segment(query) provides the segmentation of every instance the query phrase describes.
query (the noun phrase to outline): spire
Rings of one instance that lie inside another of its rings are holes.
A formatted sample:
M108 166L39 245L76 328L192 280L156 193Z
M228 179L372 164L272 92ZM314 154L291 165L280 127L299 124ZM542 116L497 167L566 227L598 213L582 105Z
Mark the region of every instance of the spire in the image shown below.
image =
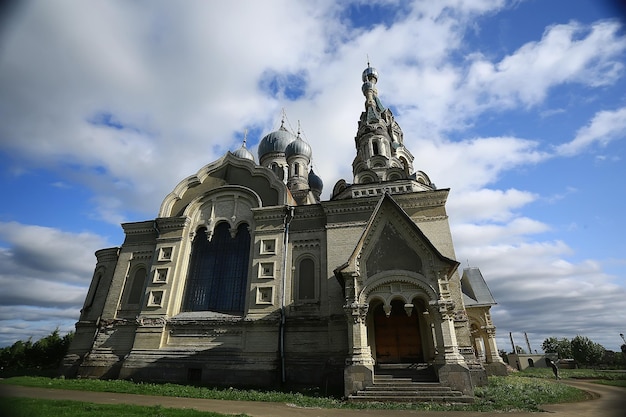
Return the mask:
M409 178L412 173L412 165L413 157L403 145L403 134L391 111L384 106L378 97L377 84L379 77L377 70L371 66L368 58L367 67L362 74L362 92L365 97L365 110L361 115L356 138L357 155L353 163L354 183L367 183Z
M386 110L379 99L376 84L378 80L378 73L375 68L371 67L368 59L368 67L363 71L362 76L363 85L362 86L362 92L366 99L365 104L365 108L367 115L367 119L368 123L374 123L381 119L382 113Z

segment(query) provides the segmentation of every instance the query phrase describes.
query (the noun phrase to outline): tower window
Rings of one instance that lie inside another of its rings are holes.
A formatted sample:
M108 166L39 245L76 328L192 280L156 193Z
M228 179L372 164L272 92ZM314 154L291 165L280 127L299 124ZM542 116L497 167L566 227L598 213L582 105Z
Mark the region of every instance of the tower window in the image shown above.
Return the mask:
M373 155L378 155L379 153L379 144L377 142L373 142L372 144L373 150Z

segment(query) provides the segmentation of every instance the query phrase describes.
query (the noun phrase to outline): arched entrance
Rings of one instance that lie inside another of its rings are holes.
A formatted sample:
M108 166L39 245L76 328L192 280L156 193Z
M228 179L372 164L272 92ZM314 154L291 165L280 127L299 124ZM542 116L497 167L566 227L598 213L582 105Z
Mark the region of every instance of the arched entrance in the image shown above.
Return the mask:
M393 300L391 303L391 311L388 318L385 312L382 303L375 306L373 313L376 355L376 359L378 364L403 363L420 363L424 362L424 356L419 324L419 318L414 306L408 311L412 314L408 315L405 309L405 303L400 300Z

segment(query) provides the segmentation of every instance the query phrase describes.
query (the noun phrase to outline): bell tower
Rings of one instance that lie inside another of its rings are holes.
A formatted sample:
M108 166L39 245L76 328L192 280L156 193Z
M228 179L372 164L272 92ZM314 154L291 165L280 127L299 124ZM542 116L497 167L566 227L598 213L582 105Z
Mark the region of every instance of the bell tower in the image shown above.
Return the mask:
M402 130L396 121L390 109L386 108L379 99L376 84L378 80L378 74L375 68L371 67L368 62L368 66L362 73L362 91L365 98L365 110L361 115L355 140L357 154L352 164L355 184L363 184L397 180L410 178L413 173L413 155L404 147Z

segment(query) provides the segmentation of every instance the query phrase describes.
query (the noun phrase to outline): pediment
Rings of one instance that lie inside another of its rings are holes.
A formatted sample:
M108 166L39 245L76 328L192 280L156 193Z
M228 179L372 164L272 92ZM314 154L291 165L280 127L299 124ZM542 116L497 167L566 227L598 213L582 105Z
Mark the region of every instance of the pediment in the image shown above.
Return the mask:
M222 158L201 168L196 174L188 177L179 183L171 193L164 199L158 217L180 216L191 202L206 194L213 192L217 188L225 186L238 186L248 188L254 191L260 198L263 206L271 206L282 205L290 203L292 198L285 185L267 168L259 166L253 161L236 157L229 152Z
M413 275L417 274L436 281L438 273L451 276L458 266L458 262L443 255L397 203L393 199L390 195L385 194L381 199L374 210L362 235L348 261L342 266L336 269L336 275L345 274L357 274L365 286L370 281L375 280L377 276L388 275L390 271L404 271Z

